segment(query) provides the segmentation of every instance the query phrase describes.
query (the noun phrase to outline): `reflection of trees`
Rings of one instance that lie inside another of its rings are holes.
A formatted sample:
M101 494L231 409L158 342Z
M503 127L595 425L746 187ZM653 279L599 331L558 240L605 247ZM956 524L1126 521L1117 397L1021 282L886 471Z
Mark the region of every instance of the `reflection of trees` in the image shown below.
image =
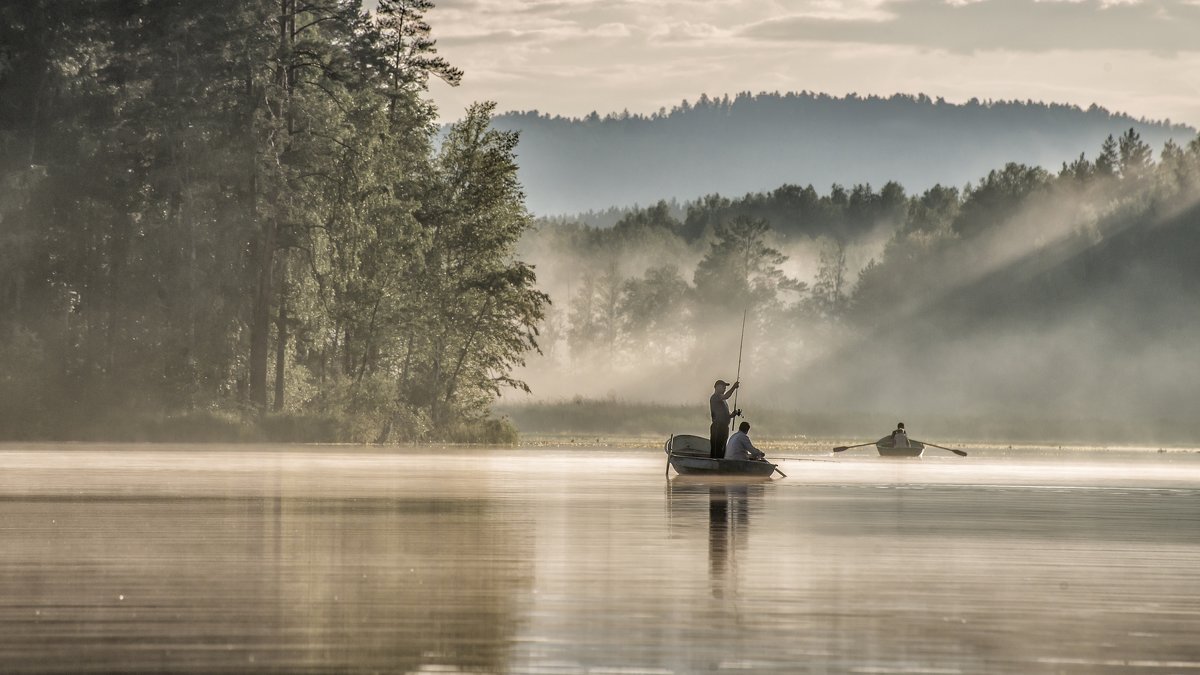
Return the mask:
M285 632L324 636L330 652L308 654L314 665L343 664L366 670L411 671L426 665L489 672L503 672L516 623L517 599L531 588L530 542L525 540L527 528L506 520L482 500L405 500L379 499L296 504L285 511L284 527L295 521L308 531L288 533L284 561L303 561L280 591L293 607L285 622Z
M73 671L86 662L92 669L119 672L153 672L176 667L197 672L279 671L284 672L410 672L424 668L499 673L508 669L509 647L516 630L520 602L532 588L532 540L527 522L515 522L492 502L478 499L424 498L311 499L235 498L155 499L108 498L17 503L5 507L11 529L0 553L0 595L22 614L0 611L10 627L7 644L27 647L0 651L0 671L9 672L14 664L51 671ZM72 536L48 535L42 523L52 521L69 525ZM25 609L37 610L38 621L25 620Z

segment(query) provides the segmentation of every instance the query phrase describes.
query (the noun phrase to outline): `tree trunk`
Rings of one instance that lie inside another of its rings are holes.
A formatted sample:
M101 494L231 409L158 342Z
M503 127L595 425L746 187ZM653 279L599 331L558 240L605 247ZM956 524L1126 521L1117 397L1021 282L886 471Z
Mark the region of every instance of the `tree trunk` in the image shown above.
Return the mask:
M251 321L250 376L250 402L261 412L267 409L267 362L269 355L270 312L273 293L272 282L275 252L278 242L278 211L281 187L275 184L271 201L274 212L261 221L258 256L256 262L257 281ZM274 101L270 104L275 123L283 118L288 88L288 62L290 55L292 32L290 28L290 18L294 13L293 0L279 0L280 14L278 18L278 52L276 57Z
M273 218L262 218L256 264L257 280L251 321L250 370L250 401L260 412L267 408L267 361L269 354L270 313L272 290L272 269L276 240L275 224Z
M288 338L287 288L288 280L288 266L287 257L283 256L280 260L280 269L279 306L276 324L276 354L273 411L278 413L283 410L285 403L285 383L286 353Z

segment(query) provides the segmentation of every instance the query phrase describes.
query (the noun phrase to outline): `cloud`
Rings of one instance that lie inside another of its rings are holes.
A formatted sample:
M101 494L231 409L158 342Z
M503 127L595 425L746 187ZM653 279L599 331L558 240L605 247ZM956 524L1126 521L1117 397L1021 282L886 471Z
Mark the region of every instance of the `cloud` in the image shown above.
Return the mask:
M1154 118L1168 117L1200 125L1200 4L1198 0L440 0L428 16L441 54L467 72L461 87L432 86L439 108L454 116L474 100L497 100L502 109L537 109L558 114L585 115L592 110L650 112L705 93L712 95L742 91L803 90L884 95L922 92L956 101L978 98L1029 98L1088 106L1093 103Z
M456 34L440 37L438 43L442 46L468 46L491 45L501 45L527 42L545 37L543 31L519 31L509 29L478 33L470 33Z
M699 40L704 41L710 41L728 36L729 32L708 23L695 23L687 21L669 22L660 23L651 30L650 35L653 39L663 41L678 41L682 42Z
M742 38L782 42L824 42L898 45L966 53L989 51L1041 52L1057 50L1078 51L1141 51L1163 54L1200 51L1200 5L1183 0L1144 0L1140 2L1114 2L1110 0L980 0L951 3L941 0L893 0L879 7L881 13L865 18L839 18L807 14L768 19L746 25L740 32Z

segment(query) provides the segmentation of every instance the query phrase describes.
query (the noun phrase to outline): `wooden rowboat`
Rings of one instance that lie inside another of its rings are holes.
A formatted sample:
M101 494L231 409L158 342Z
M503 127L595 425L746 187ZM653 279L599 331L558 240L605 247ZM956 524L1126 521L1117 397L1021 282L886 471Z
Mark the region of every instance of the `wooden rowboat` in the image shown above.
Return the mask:
M889 435L878 440L875 445L880 455L886 457L920 457L925 447L922 443L914 441L910 439L908 447L894 447L893 437Z
M668 440L664 447L670 465L681 475L736 476L768 477L776 470L776 465L767 461L714 459L710 457L710 442L708 438L692 435L674 435Z

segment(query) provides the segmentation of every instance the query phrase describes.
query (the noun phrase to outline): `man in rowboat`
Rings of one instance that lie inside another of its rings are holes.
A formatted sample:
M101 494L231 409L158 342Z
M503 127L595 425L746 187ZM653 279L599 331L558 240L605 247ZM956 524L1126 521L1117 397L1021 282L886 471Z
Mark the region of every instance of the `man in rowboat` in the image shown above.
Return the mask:
M910 445L904 423L902 422L897 424L897 428L891 433L892 440L893 442L892 447L897 448L908 448Z
M728 383L719 379L714 384L714 392L710 399L710 414L712 422L710 428L710 458L715 459L722 459L725 455L725 447L729 436L730 422L733 418L740 414L740 410L736 410L731 413L726 401L740 387L740 382L735 382L727 391Z
M739 431L733 434L727 442L724 459L731 460L765 460L765 454L753 445L748 435L751 425L744 421L739 426Z

